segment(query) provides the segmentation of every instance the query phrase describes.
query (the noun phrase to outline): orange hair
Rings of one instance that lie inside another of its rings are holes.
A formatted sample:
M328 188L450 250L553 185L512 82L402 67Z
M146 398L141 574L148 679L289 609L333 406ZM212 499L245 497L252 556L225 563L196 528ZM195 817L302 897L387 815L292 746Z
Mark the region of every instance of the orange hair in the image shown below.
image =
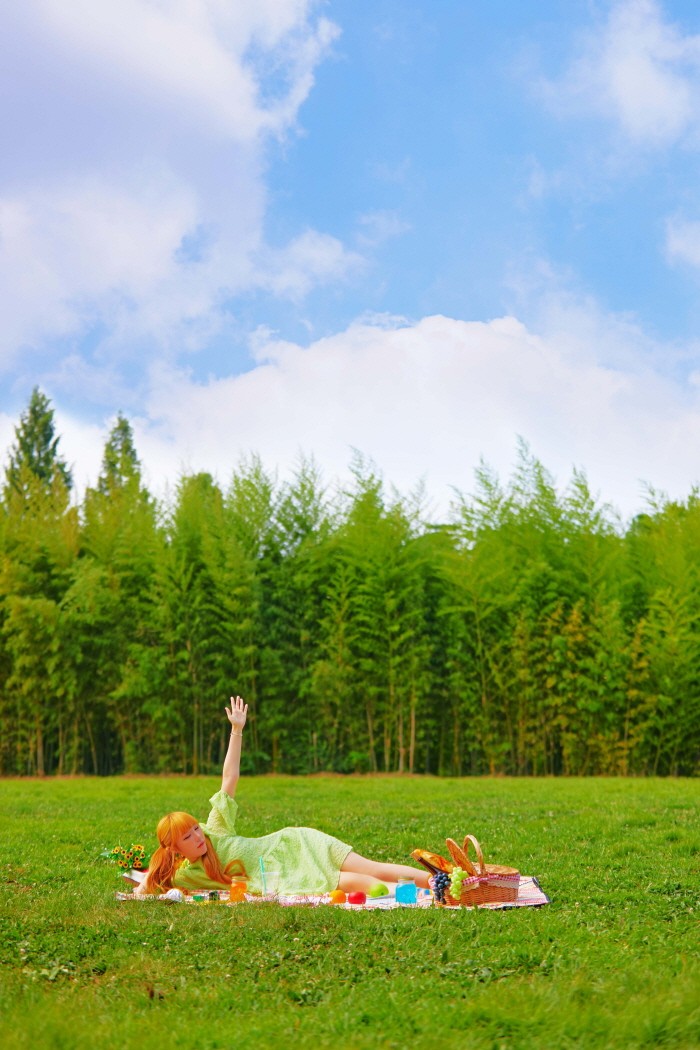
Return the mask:
M175 843L198 822L192 815L181 811L175 811L163 817L159 822L156 830L159 846L151 857L146 883L146 893L164 892L172 887L174 878L184 859L176 852ZM230 885L233 875L247 875L242 862L233 859L224 870L209 837L205 835L207 850L201 859L206 873L209 878L226 886Z

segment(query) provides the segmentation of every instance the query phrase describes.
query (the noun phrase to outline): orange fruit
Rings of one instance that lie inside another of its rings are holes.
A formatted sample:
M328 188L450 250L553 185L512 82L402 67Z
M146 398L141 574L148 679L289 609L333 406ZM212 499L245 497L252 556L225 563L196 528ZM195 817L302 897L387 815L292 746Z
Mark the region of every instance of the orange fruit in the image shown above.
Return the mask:
M347 898L345 892L339 889L337 889L332 891L331 890L329 903L334 904L340 904L345 903Z

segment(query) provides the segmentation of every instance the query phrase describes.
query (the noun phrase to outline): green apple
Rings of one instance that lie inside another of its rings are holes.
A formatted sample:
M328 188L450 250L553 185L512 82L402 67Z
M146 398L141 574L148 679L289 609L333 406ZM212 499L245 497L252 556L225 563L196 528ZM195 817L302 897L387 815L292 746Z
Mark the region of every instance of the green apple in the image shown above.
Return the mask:
M377 883L369 889L369 897L375 898L389 895L389 891L386 885L382 883Z

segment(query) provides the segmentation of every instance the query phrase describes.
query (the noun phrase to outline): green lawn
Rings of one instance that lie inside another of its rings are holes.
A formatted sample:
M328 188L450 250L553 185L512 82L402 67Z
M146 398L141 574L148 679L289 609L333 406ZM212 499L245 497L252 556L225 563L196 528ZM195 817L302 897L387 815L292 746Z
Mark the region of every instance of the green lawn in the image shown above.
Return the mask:
M118 841L152 843L157 817L175 807L207 817L207 799L220 784L210 777L0 782L1 852L0 1032L3 1050L98 1047L412 1047L519 1048L700 1046L700 780L575 780L274 777L242 780L238 793L241 833L260 834L286 824L312 824L351 842L358 852L402 862L415 846L442 851L445 837L476 833L489 859L537 876L553 903L543 908L504 912L439 910L372 912L252 905L234 907L115 903L116 870L98 854Z

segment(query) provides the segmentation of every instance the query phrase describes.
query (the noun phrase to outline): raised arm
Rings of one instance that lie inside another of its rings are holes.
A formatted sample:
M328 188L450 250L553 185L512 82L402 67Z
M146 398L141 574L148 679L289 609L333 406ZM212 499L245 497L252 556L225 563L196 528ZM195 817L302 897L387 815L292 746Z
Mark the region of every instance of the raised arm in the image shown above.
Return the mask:
M226 714L231 726L231 733L228 748L223 767L222 788L230 797L234 797L240 774L240 762L243 728L246 722L248 708L240 696L230 698L230 708L226 707Z

